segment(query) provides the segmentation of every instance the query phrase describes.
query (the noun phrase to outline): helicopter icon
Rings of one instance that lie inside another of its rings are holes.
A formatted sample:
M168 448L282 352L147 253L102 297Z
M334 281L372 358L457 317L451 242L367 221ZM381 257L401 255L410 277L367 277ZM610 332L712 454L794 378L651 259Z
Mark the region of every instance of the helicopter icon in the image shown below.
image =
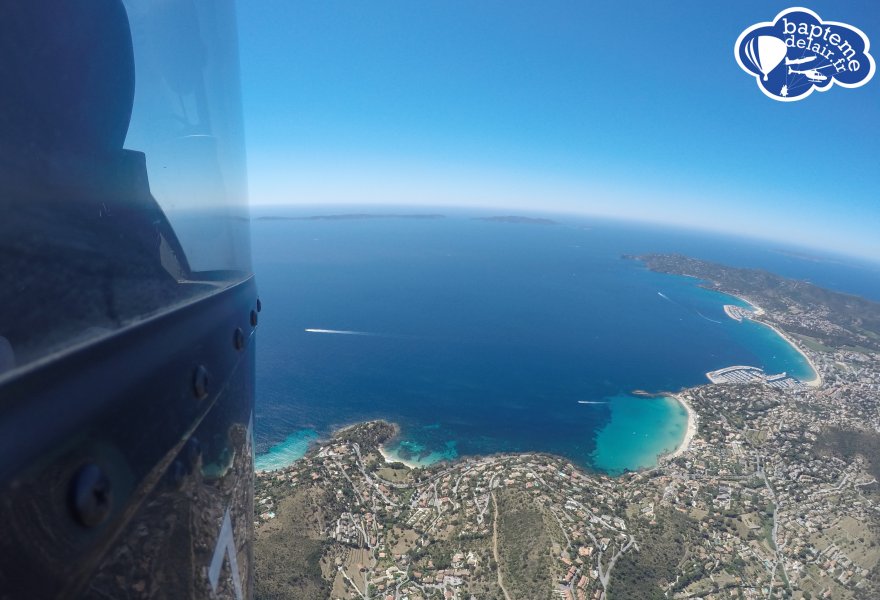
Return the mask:
M831 66L833 65L829 64L821 67L802 70L797 70L789 66L788 71L788 75L797 74L804 75L810 82L819 83L827 80L828 76L820 72L820 70Z

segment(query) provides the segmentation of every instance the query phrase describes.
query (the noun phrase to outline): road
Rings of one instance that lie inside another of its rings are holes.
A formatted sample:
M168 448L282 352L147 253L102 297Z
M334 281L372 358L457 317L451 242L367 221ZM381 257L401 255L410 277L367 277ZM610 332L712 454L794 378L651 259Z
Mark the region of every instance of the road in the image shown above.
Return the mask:
M504 594L505 600L513 600L504 585L501 570L501 563L499 559L498 545L497 524L498 509L494 489L491 493L494 511L493 524L493 552L496 565L497 578L499 586Z
M626 545L622 546L609 562L606 571L602 566L603 551L600 549L598 556L598 564L599 580L603 588L600 600L605 600L612 570L620 556L627 552L636 542L632 535ZM591 538L597 549L601 547L598 541L592 533L588 531L588 534ZM638 549L637 544L635 549Z

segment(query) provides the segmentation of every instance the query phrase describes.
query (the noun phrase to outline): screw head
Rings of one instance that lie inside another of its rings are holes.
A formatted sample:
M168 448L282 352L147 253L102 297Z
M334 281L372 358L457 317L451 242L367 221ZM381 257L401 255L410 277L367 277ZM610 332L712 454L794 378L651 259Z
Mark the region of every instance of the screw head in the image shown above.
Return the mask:
M70 508L75 519L82 525L89 528L96 527L106 520L111 511L113 503L113 496L110 481L102 469L97 464L89 463L81 467L74 476L70 484L69 495Z
M233 339L234 346L236 350L243 350L245 343L245 339L243 331L240 327L235 329Z
M193 394L200 400L208 396L209 382L208 371L204 365L199 365L195 370L193 376Z
M252 310L250 313L250 324L254 327L256 327L258 323L258 315L257 311Z
M260 299L258 298L256 302L256 308L257 312L261 312L262 308L262 304Z

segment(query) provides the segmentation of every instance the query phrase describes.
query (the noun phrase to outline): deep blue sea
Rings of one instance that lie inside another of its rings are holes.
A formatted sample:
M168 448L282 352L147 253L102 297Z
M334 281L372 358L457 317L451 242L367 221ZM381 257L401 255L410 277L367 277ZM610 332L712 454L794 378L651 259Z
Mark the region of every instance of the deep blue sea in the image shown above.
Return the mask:
M705 372L738 363L809 378L810 370L800 355L765 326L726 318L722 305L740 301L699 287L695 279L653 273L621 254L673 251L737 266L757 267L880 300L878 266L754 241L577 217L556 217L557 226L475 221L476 213L446 211L444 219L261 220L260 215L329 214L328 209L263 209L252 220L254 265L263 306L258 337L256 436L259 468L279 466L302 454L309 441L338 427L367 419L384 418L402 425L401 437L388 447L403 458L422 462L503 451L546 451L562 455L583 466L615 473L652 464L659 452L673 449L684 431L685 415L676 401L632 397L632 390L672 391L706 382ZM356 212L434 212L417 209L360 209ZM354 332L348 334L312 332L308 329Z

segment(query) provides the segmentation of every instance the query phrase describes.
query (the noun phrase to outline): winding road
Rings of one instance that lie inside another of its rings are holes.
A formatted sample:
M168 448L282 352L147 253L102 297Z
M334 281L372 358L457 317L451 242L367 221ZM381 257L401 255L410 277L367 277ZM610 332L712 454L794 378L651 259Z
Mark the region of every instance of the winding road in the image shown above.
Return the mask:
M493 522L493 549L494 559L496 563L496 569L498 584L502 591L506 600L513 600L504 585L501 573L501 564L499 558L498 546L497 523L498 509L494 490L491 493L494 511Z

